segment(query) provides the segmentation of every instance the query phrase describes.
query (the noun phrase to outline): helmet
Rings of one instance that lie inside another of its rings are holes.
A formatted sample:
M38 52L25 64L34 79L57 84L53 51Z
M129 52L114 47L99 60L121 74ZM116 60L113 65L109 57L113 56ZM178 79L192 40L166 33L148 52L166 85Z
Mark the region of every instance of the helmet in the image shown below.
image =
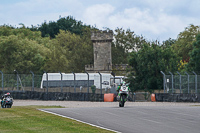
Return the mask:
M7 94L6 92L6 95L10 95L9 91Z
M122 85L126 85L124 81L123 80Z

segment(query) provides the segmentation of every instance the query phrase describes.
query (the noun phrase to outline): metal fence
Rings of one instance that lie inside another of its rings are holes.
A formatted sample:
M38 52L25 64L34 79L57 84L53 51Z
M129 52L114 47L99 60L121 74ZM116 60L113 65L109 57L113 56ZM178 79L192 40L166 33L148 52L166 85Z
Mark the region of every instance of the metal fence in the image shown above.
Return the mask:
M116 92L116 85L112 84L110 88L106 87L102 88L103 80L101 79L107 79L99 73L93 78L97 78L95 80L96 84L100 84L100 88L96 88L96 91L92 91L91 86L95 84L94 80L90 80L90 74L86 74L85 72L82 76L76 77L76 75L74 72L72 75L64 76L62 74L53 76L47 73L42 75L37 75L32 72L29 74L20 74L16 71L15 74L4 74L4 73L0 71L1 72L0 81L0 95L2 95L7 92L11 92L12 96L16 99L26 99L47 100L66 100L93 101L103 101L103 94L107 93ZM56 80L51 80L53 79L58 79Z
M102 101L103 99L103 95L106 93L115 93L117 96L116 90L118 86L119 85L117 84L122 82L120 78L116 77L113 77L113 76L109 78L100 73L92 78L96 80L91 80L91 75L87 73L83 73L83 75L76 76L76 73L67 76L60 73L60 75L54 75L54 76L47 73L42 74L44 75L39 75L35 74L32 72L29 74L20 74L16 72L15 74L5 74L0 71L0 95L2 95L7 92L11 92L13 95L15 99L25 99L48 100L70 100L93 101ZM144 93L131 93L130 91L129 100L130 101L146 101L149 99L145 96L148 94ZM95 84L99 84L100 86L96 88L95 94L90 87ZM103 80L109 81L107 80L110 80L109 85L104 85L107 83ZM51 80L53 79L60 79L58 80ZM110 87L105 87L108 86Z
M2 74L4 75L0 77L0 84L2 91L43 91L40 88L41 81L42 77L42 75L34 75L34 76L31 74Z
M177 72L174 74L173 74L170 72L167 74L161 71L161 72L163 75L163 83L164 93L172 93L189 94L196 94L200 93L200 75L198 75L194 72L193 72L189 74L187 73L189 72L185 72L185 74L181 74L178 72Z
M94 85L94 81L90 80L79 80L84 77L83 76L81 77L80 75L79 79L70 80L70 78L68 81L68 77L64 77L62 78L66 80L62 80L60 77L61 80L47 80L52 78L52 76L51 75L47 75L47 79L46 77L44 81L42 81L43 77L43 75L36 75L32 73L33 74L2 74L2 76L0 78L0 87L2 91L28 91L47 92L59 92L84 93L92 93L91 86ZM117 91L116 90L117 85L111 84L109 88L108 87L104 88L97 88L95 92L97 94L103 94L113 92ZM98 84L103 84L99 82L104 82L100 79L101 77L99 76L98 78L96 75L97 81L95 81L100 83ZM56 78L56 76L53 77ZM85 77L87 76L86 74Z

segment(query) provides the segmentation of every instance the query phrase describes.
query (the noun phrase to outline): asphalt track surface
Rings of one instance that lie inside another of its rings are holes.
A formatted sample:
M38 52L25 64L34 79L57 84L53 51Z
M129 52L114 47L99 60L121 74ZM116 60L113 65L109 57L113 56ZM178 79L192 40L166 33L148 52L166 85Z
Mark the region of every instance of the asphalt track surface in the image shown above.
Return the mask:
M121 108L117 106L105 107L94 107L64 108L44 109L45 111L63 116L83 122L87 123L101 127L112 130L116 132L129 133L200 133L200 106L193 106L189 105L185 106L126 106L125 104L125 108Z

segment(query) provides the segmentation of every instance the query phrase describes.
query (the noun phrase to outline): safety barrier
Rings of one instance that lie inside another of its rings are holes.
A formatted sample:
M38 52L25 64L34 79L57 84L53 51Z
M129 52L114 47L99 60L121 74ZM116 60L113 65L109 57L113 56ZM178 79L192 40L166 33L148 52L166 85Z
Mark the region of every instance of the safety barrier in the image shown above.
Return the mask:
M30 99L35 100L59 100L76 101L97 101L102 102L104 97L105 96L100 94L84 93L72 93L68 92L64 93L58 92L47 92L49 93L44 92L28 91L10 91L11 95L12 95L13 99L19 99L26 100ZM0 93L0 95L2 95L4 94L1 90Z
M155 93L155 101L160 102L200 102L200 94L188 94L180 93L182 94L178 93L170 93L172 94L168 93Z

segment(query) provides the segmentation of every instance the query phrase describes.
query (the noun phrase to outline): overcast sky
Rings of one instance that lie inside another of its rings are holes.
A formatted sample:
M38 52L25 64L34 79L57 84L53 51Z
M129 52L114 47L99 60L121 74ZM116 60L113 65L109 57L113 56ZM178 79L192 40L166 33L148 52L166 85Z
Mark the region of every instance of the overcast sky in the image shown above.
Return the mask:
M138 35L143 35L146 39L151 40L157 40L161 41L165 40L169 38L176 39L178 34L191 24L200 26L200 0L1 0L0 5L0 25L8 24L14 26L18 27L20 22L29 27L32 25L37 26L38 24L41 25L45 20L46 22L53 21L57 21L60 17L73 16L76 20L80 20L85 24L95 26L100 29L102 29L105 27L109 28L113 30L117 28L130 29Z

